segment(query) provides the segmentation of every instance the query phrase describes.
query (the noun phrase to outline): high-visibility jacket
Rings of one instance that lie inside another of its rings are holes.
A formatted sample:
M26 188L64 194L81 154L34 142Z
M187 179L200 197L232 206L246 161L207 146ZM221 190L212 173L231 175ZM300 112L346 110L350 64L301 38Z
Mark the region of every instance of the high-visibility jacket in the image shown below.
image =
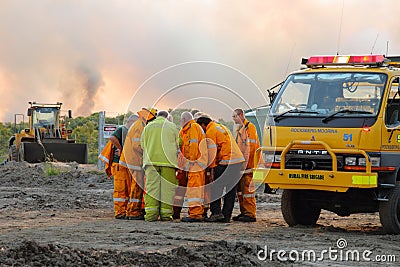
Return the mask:
M130 169L132 171L139 171L143 170L142 167L143 159L142 161L143 155L143 151L140 145L140 138L144 128L146 124L143 118L140 118L131 126L127 134L124 145L122 154L120 158L119 163L123 166Z
M178 166L179 135L179 132L175 124L170 122L164 117L160 116L146 125L141 136L140 143L143 150L143 167L149 165L170 167L177 168Z
M237 129L235 135L235 139L237 143L247 162L247 167L245 168L249 170L254 168L254 156L255 152L260 146L260 145L255 125L247 120L246 118L243 122L243 125Z
M193 120L191 120L181 129L180 134L182 141L181 150L184 156L187 161L184 167L184 171L201 171L206 169L208 161L208 155L207 144L205 138L205 134L203 130L200 125Z
M213 121L212 121L207 125L206 132L207 142L209 153L209 166L212 168L218 165L229 165L244 162L245 160L242 153L229 130L224 126Z
M108 141L107 143L101 152L98 157L101 161L105 163L105 170L108 178L110 178L112 174L111 172L112 162L113 164L114 152L113 147L111 141Z

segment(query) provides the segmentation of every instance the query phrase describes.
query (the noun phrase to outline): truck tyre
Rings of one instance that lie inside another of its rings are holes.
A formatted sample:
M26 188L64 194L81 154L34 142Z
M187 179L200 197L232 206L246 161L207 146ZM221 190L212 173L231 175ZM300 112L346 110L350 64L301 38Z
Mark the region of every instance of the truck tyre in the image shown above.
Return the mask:
M380 202L379 207L379 212L380 220L384 230L390 234L400 234L400 184L398 183L391 191L388 196L388 202Z
M16 146L17 145L13 144L9 147L9 160L12 161L18 161L18 156Z
M298 190L284 189L282 195L281 202L281 206L282 214L286 223L290 226L294 226L299 224L302 225L315 225L320 215L321 210L320 208L312 207L308 202L303 196L303 190Z

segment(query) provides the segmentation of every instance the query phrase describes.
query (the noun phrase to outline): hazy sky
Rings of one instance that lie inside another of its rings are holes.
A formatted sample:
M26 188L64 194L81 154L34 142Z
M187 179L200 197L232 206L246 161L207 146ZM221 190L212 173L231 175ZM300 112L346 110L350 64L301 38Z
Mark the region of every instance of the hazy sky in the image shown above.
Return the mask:
M111 116L154 103L161 95L179 85L188 83L164 97L157 104L158 108L177 107L195 107L211 113L217 117L230 113L229 108L265 105L265 100L255 88L259 87L263 91L281 81L290 72L300 68L300 58L316 54L348 54L379 53L393 55L400 55L400 20L395 11L400 9L400 0L286 0L230 1L194 0L181 1L97 0L0 0L0 121L13 121L13 113L26 113L27 101L48 102L64 102L64 109L72 109L74 117L104 110ZM217 64L201 63L172 66L193 61L217 62ZM192 85L191 81L209 81L209 83ZM170 68L156 75L165 68Z

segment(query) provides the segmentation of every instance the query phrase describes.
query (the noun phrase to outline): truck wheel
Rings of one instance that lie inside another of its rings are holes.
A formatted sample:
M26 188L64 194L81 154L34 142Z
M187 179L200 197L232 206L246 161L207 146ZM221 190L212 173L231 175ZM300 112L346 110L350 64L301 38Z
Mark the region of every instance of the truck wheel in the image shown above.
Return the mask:
M282 214L286 223L290 226L294 226L299 224L302 225L315 225L320 215L321 210L320 208L312 207L308 202L303 196L303 190L295 190L285 189L282 194L281 202L281 206Z
M9 160L12 161L18 161L18 156L16 146L15 144L14 144L10 146L9 149Z
M396 184L395 188L392 189L388 196L388 202L380 202L379 207L379 214L381 223L386 233L393 234L400 234L400 184Z

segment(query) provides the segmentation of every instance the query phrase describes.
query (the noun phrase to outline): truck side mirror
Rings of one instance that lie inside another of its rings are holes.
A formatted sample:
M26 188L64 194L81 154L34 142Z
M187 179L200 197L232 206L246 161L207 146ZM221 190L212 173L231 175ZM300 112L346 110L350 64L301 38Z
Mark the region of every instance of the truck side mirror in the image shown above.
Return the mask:
M68 117L71 118L72 118L72 110L68 110Z
M27 112L27 116L32 116L33 110L32 108L28 108Z

